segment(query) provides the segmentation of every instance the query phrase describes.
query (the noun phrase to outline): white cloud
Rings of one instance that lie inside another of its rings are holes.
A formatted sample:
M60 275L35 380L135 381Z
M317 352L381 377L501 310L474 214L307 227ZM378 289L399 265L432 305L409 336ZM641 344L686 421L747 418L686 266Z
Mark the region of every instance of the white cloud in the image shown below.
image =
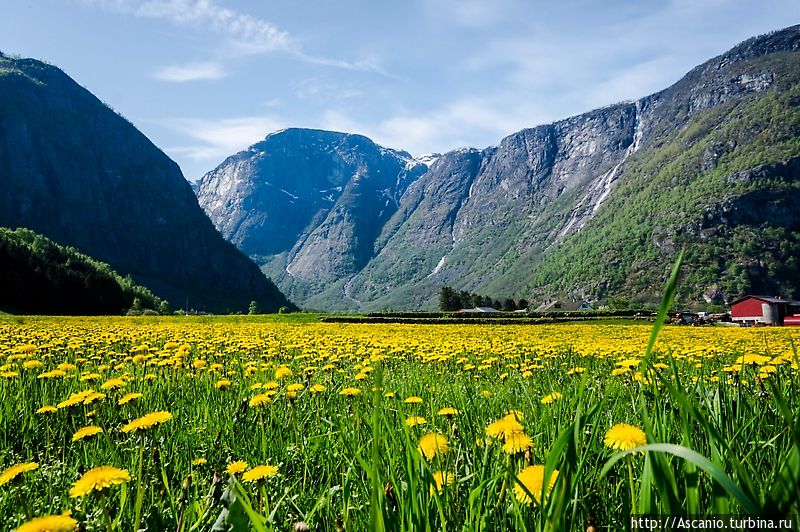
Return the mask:
M86 5L97 6L122 13L144 18L150 18L166 20L177 25L188 26L210 31L229 38L233 44L251 53L261 53L280 50L291 51L294 46L289 34L270 22L220 6L213 0L83 0Z
M538 125L550 120L550 115L534 102L503 101L477 97L465 97L439 108L418 114L401 113L382 120L373 125L361 121L340 110L329 110L323 114L320 127L341 131L362 133L384 146L406 150L416 155L431 152L445 152L459 147L470 146L481 148L485 147L478 139L490 138L498 142L504 137L523 128Z
M169 82L183 82L205 80L216 80L227 76L227 73L220 64L213 62L206 62L202 63L195 63L184 65L177 65L164 67L155 72L152 76L156 79Z
M85 4L136 17L165 20L179 26L185 26L204 31L209 31L224 38L229 46L228 54L233 56L244 55L257 55L274 52L282 52L290 54L302 61L312 64L350 70L373 72L391 78L374 57L353 61L319 56L307 53L291 35L271 22L221 6L213 0L81 0Z
M495 0L491 1L481 0L425 0L424 5L430 16L439 22L444 24L451 23L470 29L485 29L495 25L512 16L514 4L513 0Z
M279 117L272 115L237 117L218 120L199 118L181 118L150 120L148 121L180 133L197 142L184 146L173 146L164 151L198 162L203 162L217 164L227 157L242 150L264 138L268 133L287 126L286 121Z

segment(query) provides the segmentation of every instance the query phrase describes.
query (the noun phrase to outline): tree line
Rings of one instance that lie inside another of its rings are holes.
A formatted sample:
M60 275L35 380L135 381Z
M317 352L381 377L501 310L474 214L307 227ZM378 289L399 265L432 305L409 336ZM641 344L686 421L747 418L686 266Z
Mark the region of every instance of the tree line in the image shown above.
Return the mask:
M128 277L121 276L108 265L83 254L71 247L64 247L28 229L21 228L14 230L0 227L0 309L16 313L63 315L109 315L120 314L130 309L141 312L148 310L168 310L168 304Z
M459 291L447 286L441 288L439 295L439 304L440 310L446 312L455 311L466 308L485 307L491 307L497 310L508 311L523 310L527 310L529 305L528 301L524 299L515 300L510 298L506 298L502 301L466 291Z

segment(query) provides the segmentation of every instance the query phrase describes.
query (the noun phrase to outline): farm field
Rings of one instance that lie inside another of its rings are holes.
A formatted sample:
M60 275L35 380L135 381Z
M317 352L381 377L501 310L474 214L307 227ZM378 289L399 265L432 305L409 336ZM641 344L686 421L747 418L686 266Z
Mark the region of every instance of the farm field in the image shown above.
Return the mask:
M457 530L624 530L631 514L797 514L800 476L800 379L795 345L800 344L800 328L663 327L650 360L643 359L653 325L608 323L541 325L360 325L263 318L49 318L0 316L0 529L43 530L33 518L46 516L71 531L77 522L92 530ZM649 450L628 452L649 442Z

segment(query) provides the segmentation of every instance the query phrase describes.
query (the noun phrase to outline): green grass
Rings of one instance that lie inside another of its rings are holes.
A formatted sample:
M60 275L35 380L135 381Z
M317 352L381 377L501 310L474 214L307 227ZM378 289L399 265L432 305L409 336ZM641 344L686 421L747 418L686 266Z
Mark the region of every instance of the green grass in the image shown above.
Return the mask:
M41 468L0 489L0 520L13 528L29 515L60 513L68 508L92 530L103 530L102 508L108 508L114 530L132 530L138 505L149 530L210 530L214 521L237 523L233 530L286 530L301 520L321 530L461 530L585 530L590 520L603 531L625 529L629 513L797 512L798 453L800 400L797 373L786 360L768 380L756 380L757 366L744 366L731 383L720 369L745 351L708 357L698 369L694 359L670 358L666 346L656 342L650 363L665 362L670 366L645 379L610 376L618 358L581 356L569 344L511 350L500 359L490 342L502 331L523 333L527 328L464 328L465 335L486 334L487 348L466 350L439 361L424 358L429 345L414 345L412 337L392 348L380 345L381 330L315 325L311 316L263 316L58 320L34 317L0 322L0 365L9 363L19 376L0 379L0 469L19 462L37 461ZM105 503L100 498L68 499L69 486L88 468L106 464L129 470L133 479L123 488L111 488ZM498 443L485 444L487 425L511 409L522 411L524 430L534 442L528 454L506 455ZM552 492L543 504L524 505L515 498L516 474L529 463L560 471ZM34 412L43 404L55 404L88 387L98 389L106 378L127 373L131 378L123 391L107 391L105 400L45 416ZM602 445L607 428L623 421L646 431L649 453L622 455ZM251 383L272 381L276 366L286 362L296 374L281 383L280 392L267 408L248 407ZM258 486L227 475L223 469L234 460L279 466L279 475ZM122 433L119 428L136 416L167 409L175 418L139 437ZM79 378L37 379L36 374L69 360L81 370L104 373L96 382L81 382ZM428 462L416 451L419 437L430 430L444 434L451 447L447 453ZM132 361L133 355L150 353L155 361L169 358L184 340L191 345L178 368ZM89 423L101 426L106 432L83 442L70 442L73 432ZM316 331L303 346L289 336L269 344L263 339L298 330ZM431 490L433 472L449 471L455 480L440 493ZM26 339L40 345L35 355L8 361ZM306 380L302 368L331 362L346 373L317 370ZM222 365L216 373L194 371L192 361L202 359ZM145 397L122 407L115 402L124 392L141 391ZM307 385L294 401L287 397L284 387L291 381ZM466 372L461 356L478 365L497 357L485 370ZM427 425L409 428L403 422L409 414L426 417ZM18 368L23 360L39 359L46 365L33 371ZM554 390L563 393L562 400L543 405L539 399ZM445 405L462 412L450 420L435 413ZM364 381L352 380L365 363L375 368ZM345 398L337 390L356 385L363 393ZM313 396L307 388L313 383L325 384L327 391ZM218 390L213 385L224 376L233 381L230 388ZM518 365L540 364L531 376L524 376ZM248 375L246 362L269 364ZM420 395L423 404L406 404L401 399ZM583 374L567 375L567 368L586 367ZM566 331L574 325L551 326L550 332ZM783 331L771 331L764 341L772 342ZM193 459L206 458L205 466L192 466ZM344 332L375 335L355 339ZM649 325L632 327L645 335Z

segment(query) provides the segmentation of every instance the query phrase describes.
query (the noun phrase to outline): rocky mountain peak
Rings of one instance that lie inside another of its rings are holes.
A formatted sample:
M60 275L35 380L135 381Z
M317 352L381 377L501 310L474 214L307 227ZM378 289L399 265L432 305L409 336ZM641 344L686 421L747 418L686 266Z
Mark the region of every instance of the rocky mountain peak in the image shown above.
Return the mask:
M649 291L683 236L691 234L691 217L753 203L730 199L744 192L730 182L725 204L714 208L722 196L719 172L730 176L797 156L794 110L800 83L800 25L749 40L693 69L671 87L636 101L616 104L508 135L496 146L484 149L465 148L408 160L405 154L394 157L390 172L376 172L367 138L361 144L345 143L345 151L325 146L320 161L334 160L347 184L330 205L309 207L292 230L279 232L287 238L260 258L267 272L308 307L328 309L430 308L441 285L505 296L530 298L533 292L599 297L615 290ZM213 220L238 245L262 232L251 221L287 216L279 205L259 204L256 209L208 209ZM331 174L332 168L291 163L285 174L310 172L319 180ZM227 205L231 197L209 184L207 206ZM318 158L320 145L294 154L282 153L279 160ZM778 191L748 198L769 198L775 205L757 212L783 212ZM258 167L245 182L272 176L274 171ZM737 265L715 273L722 280L741 274ZM399 176L396 186L376 178L378 174ZM729 228L721 232L742 231L741 242L753 237L744 230ZM706 290L701 281L695 281L697 294ZM753 222L745 216L727 217L735 220ZM275 220L264 225L274 232ZM230 216L235 220L228 229L225 225ZM349 149L365 150L360 157ZM246 191L241 199L257 195Z

